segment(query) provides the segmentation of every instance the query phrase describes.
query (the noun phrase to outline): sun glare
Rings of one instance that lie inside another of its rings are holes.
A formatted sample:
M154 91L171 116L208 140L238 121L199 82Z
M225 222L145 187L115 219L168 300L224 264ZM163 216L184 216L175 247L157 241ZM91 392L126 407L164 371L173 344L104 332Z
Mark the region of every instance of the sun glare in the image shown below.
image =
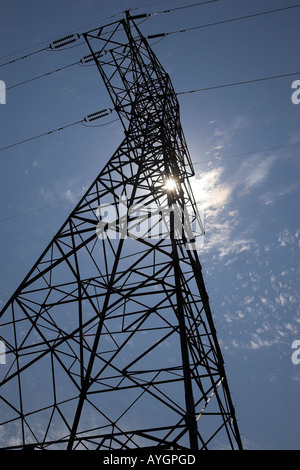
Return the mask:
M168 191L173 191L175 189L176 185L176 181L172 178L168 178L165 182L164 188Z

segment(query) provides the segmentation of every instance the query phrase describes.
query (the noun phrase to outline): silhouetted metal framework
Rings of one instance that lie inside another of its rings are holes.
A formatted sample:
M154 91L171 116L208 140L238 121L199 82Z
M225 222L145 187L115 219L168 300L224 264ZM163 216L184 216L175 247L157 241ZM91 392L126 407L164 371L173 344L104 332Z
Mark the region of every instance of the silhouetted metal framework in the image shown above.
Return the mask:
M0 438L2 448L70 449L133 449L147 447L178 449L242 448L240 437L199 261L196 241L204 233L188 179L194 172L180 123L178 102L170 80L132 18L127 14L124 19L86 33L84 37L124 128L126 137L1 312L1 337L6 346L6 365L1 365L1 415ZM167 185L171 178L175 183L174 188Z

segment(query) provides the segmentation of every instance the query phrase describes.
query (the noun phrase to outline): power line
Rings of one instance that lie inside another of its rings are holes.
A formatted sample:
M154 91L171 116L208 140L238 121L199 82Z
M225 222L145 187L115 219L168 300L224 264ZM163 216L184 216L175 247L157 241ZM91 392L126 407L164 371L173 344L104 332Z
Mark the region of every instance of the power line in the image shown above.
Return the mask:
M0 68L5 66L24 59L29 57L35 54L45 51L56 51L61 49L61 48L66 46L77 41L77 40L81 38L81 35L77 33L73 34L69 34L59 39L55 40L48 45L48 47L43 48L18 58L12 59L12 60L2 64L0 64ZM84 41L74 46L70 46L66 49L68 49L79 46L85 43L84 42Z
M75 200L76 200L82 197L82 193L81 195L70 198L59 202L43 206L39 207L35 209L32 209L28 211L22 212L18 214L4 218L0 219L0 223L3 222L16 218L17 218L24 215L28 215L35 212L49 208L60 205L65 204L68 202Z
M122 11L120 12L98 20L94 22L84 25L74 30L64 33L68 35L77 32L77 30L82 30L89 27L97 24L106 20L115 18L126 12ZM9 54L0 57L0 60L13 55L47 43L54 41L60 38L62 36L57 36L41 42L40 42L26 48L19 49L19 50ZM26 58L43 51L49 50L49 46L48 46L33 52L27 54L23 56L7 62L0 65L0 67L7 65ZM163 1L159 1L144 5L140 7L136 7L129 10L132 11L167 2L172 0L165 0ZM215 2L220 0L208 0L210 1L200 2L192 5L188 5L184 7L175 8L167 11L173 11L179 9L188 8L192 6L197 6L202 4ZM152 14L164 13L165 11L154 13Z
M208 163L214 161L218 161L226 159L236 158L245 156L250 155L273 151L291 147L298 146L300 145L300 142L296 143L290 144L280 146L270 147L269 148L246 152L241 153L239 154L223 156L212 159L200 161L198 162L194 162L193 165L196 165L204 163Z
M6 87L6 91L31 82L49 75L62 71L75 65L83 65L83 66L89 63L90 62L94 62L94 60L91 54L88 55L83 57L80 60L59 68L31 78L13 85ZM91 65L95 65L94 63Z
M291 73L254 79L208 87L185 91L176 93L178 95L189 94L222 88L253 83L268 80L275 79L300 74L300 72L293 72ZM0 151L2 151L10 148L36 139L59 131L80 123L83 124L84 119L38 135L9 145L1 148ZM8 87L7 90L14 88L46 76L60 71L78 64L83 63L84 58L81 60L57 69L40 75ZM269 11L232 19L207 25L202 25L198 27L190 28L188 30L233 21L271 13L298 7L300 4L291 6ZM214 2L219 0L212 0L205 2L200 2L182 7L175 8L171 10L165 10L157 13L163 13L175 10L192 7ZM53 43L59 44L65 45L67 39L73 35L70 36L66 36L58 40ZM37 53L48 48L44 48L31 54L15 60L20 60L26 57ZM148 36L148 38L157 37L161 35L155 35L153 36ZM163 33L164 36L174 33ZM183 32L187 30L182 30L178 32Z
M40 46L40 45L53 42L61 38L61 36L57 36L40 42L26 48L19 49L19 50L9 54L0 57L1 60L5 58L13 55L30 49L34 47ZM78 32L76 31L81 29L90 27L106 20L112 19L117 17L126 12L122 11L118 13L98 20L80 27L75 30L70 31L64 34L67 35ZM50 49L48 44L48 46L33 52L9 61L2 64L0 64L0 67L2 67L24 59L36 54ZM143 8L157 4L165 3L163 2L156 2L146 5L144 5ZM142 8L143 7L137 7L130 10L132 11L135 10ZM217 0L210 0L213 1L219 1ZM171 0L164 0L169 1Z
M186 9L211 3L214 3L220 0L205 0L207 1L197 2L199 3L190 4L185 6L173 8L172 9L164 10L148 14L150 15L150 16L163 13L167 13L179 10Z
M290 76L300 75L300 70L299 72L295 72L284 74L259 78L237 82L235 82L197 89L180 92L176 93L177 97L179 95L190 94L212 90L236 86L277 79ZM77 121L66 125L61 127L32 137L9 145L4 147L0 148L0 151L2 151L24 143L37 139L44 136L49 135L80 123L88 122L85 117L83 120ZM7 90L24 84L51 74L80 63L80 61L74 63L47 73L19 83L7 88ZM90 120L100 119L99 118L104 116L104 114L96 117ZM97 126L86 126L89 127L102 127L103 125ZM105 125L115 122L117 119L110 122ZM112 112L111 108L108 112Z
M114 110L110 109L103 109L103 110L93 113L87 116L83 119L63 126L43 133L17 142L4 147L0 148L0 151L3 151L30 141L40 138L44 136L49 135L54 133L79 124L82 124L94 121L101 118L106 116L112 112ZM116 121L115 120L108 123L106 123L106 125ZM95 127L93 126L87 126L90 127Z
M255 17L272 13L291 9L296 8L300 6L300 3L295 5L290 6L262 12L251 14L244 16L202 25L175 31L165 33L161 33L147 36L147 39L151 39L161 37L166 37L173 34L181 33L191 31L197 29L209 27L227 23ZM159 14L169 13L171 12L194 7L219 1L220 0L207 0L205 1L187 5L171 9L158 11L159 12L148 13L141 15L137 15L137 18L145 18L153 16ZM51 48L51 44L46 47L40 49L31 53L25 55L11 60L0 65L2 67L16 62L27 58L31 56L47 50L52 50L57 48ZM125 12L123 11L117 14L112 15L101 20L102 21L105 19L111 19L118 16ZM87 27L97 24L100 20L97 21L84 26ZM60 39L55 39L52 44L56 42L61 42L64 38ZM131 11L142 8L138 7L130 10ZM76 32L78 39L82 36ZM44 44L46 41L37 44ZM71 32L66 35L72 35ZM68 42L76 41L74 39ZM144 5L145 8L148 5ZM58 47L62 47L61 45Z
M76 62L72 63L49 72L33 77L32 78L7 87L6 86L6 91L31 82L44 77L66 69L72 67L72 66L80 64L80 60Z
M80 120L61 127L32 137L23 140L9 145L4 147L0 148L0 151L3 151L19 145L27 142L32 141L41 137L63 130L67 128L78 124L81 123L81 120Z
M290 76L296 75L300 75L300 70L299 72L295 72L284 74L272 76L265 77L254 79L237 82L233 82L231 83L214 86L196 89L194 90L185 91L176 93L176 95L190 94L200 92L212 90L229 87L240 85L248 84L258 82L269 80L277 79Z
M113 123L119 121L119 118L117 118L113 120L102 124L94 125L89 125L84 123L84 121L81 121L81 124L85 127L93 128L100 127L104 127Z
M193 27L180 30L173 31L165 33L161 33L147 36L147 39L152 39L160 37L166 37L173 34L182 33L203 28L229 23L233 22L252 18L273 13L291 9L300 7L300 3L292 6L284 7L272 10L256 13L243 16L220 21L206 24Z
M247 84L258 82L286 77L300 74L300 70L299 72L292 72L290 73L252 79L243 81L235 82L208 87L201 88L197 89L184 91L176 93L178 95L189 94L206 91L229 87ZM45 73L31 78L13 85L6 87L6 91L20 86L50 75L59 72L76 65L82 65L86 64L91 60L90 56L85 56L80 60L59 68Z
M4 66L25 58L43 51L50 50L49 47L49 43L50 43L60 38L61 38L61 36L57 36L57 37L52 38L38 43L34 45L27 47L6 55L5 56L1 56L0 59L2 59L10 56L38 46L44 44L48 43L48 46L31 53L28 53L27 55L17 58L5 63L1 64L0 63L0 67ZM111 19L118 16L125 12L120 12L122 13L115 14L92 23L84 26L82 27L87 27L92 26L92 25L108 19ZM73 30L65 34L68 35L74 33L78 30Z
M156 34L147 36L147 39L152 39L160 37L162 38L174 34L186 32L194 30L218 25L232 22L256 17L299 7L300 3L295 5L262 12L251 14L244 16L202 25L197 26L180 30ZM76 40L80 38L81 34L69 32L64 38L54 40L51 44L59 43L69 36L73 35L77 35L77 38L53 48L49 44L48 46L1 64L0 67L3 67L21 60L27 59L29 57L44 51L48 51L56 49ZM220 0L208 0L203 2L199 2L192 4L167 10L163 10L156 12L143 14L136 17L140 18L145 18L159 14L168 13L175 11L194 7L219 1ZM125 11L119 13L103 19L101 21L105 19L111 19L118 16ZM100 20L84 26L87 27L97 24ZM131 11L141 8L141 6L130 10ZM36 44L38 45L46 43L46 41ZM30 48L25 48L20 51L25 50ZM7 57L8 56L2 56L2 58Z
M170 2L172 0L163 0L159 1L153 2L149 4L143 5L142 6L129 9L129 11L137 10L143 8L143 9L145 8L159 4ZM124 13L123 11L122 13Z
M27 54L23 56L17 58L9 61L5 63L1 64L0 63L0 67L4 67L5 66L13 63L27 58L34 55L49 49L49 47L45 47L43 48L38 50Z
M80 60L59 68L31 78L13 85L6 87L6 91L20 86L31 82L36 80L50 75L59 72L76 65L85 65L89 63L87 62L94 62L94 60L91 54L88 55L83 57ZM94 63L91 65L95 65Z
M39 53L45 51L54 51L59 50L59 48L63 47L69 44L74 42L80 38L80 35L76 34L78 35L71 35L75 37L73 38L68 40L67 41L65 37L61 39L57 40L53 42L47 47L40 49L36 51L9 61L0 65L0 67L4 67L5 66L16 62L27 58L31 56ZM80 43L79 45L83 44L84 43Z

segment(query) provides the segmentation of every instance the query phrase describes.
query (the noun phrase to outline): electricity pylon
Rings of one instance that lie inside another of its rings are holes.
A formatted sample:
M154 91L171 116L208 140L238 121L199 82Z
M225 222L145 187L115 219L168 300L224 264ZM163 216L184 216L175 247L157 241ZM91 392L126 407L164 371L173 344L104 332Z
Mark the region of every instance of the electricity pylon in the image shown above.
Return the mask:
M84 37L124 128L125 138L1 312L1 337L6 347L6 366L1 365L1 417L0 436L2 448L71 449L97 449L101 450L151 448L181 449L242 448L241 440L199 261L197 244L203 229L189 181L194 172L180 123L178 102L170 80L132 18L127 12L126 18L86 33Z

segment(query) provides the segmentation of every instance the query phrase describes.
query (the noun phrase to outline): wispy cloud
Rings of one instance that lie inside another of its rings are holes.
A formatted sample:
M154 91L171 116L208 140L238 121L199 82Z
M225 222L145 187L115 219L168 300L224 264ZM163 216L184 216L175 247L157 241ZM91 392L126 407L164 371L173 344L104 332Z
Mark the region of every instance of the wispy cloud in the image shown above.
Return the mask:
M236 134L244 129L249 128L252 124L252 119L249 115L245 114L239 114L234 116L231 122L226 124L220 123L214 120L210 120L209 124L214 126L213 130L212 135L209 140L210 144L209 150L207 150L206 154L217 158L220 154L220 150L230 146L230 141L234 138Z
M70 179L66 181L60 181L56 182L55 187L50 189L43 187L39 188L38 192L38 196L40 200L45 202L49 204L53 204L64 201L68 202L68 201L74 205L74 201L84 194L88 186L79 185L77 179Z
M268 155L254 154L238 163L237 169L230 174L220 160L219 166L205 171L199 171L191 183L197 203L205 218L205 227L206 235L203 249L207 252L214 250L215 254L222 259L231 257L231 261L227 259L230 263L234 257L245 251L253 250L257 245L254 236L253 221L248 221L245 215L241 218L239 198L248 197L254 190L261 189L270 175L278 157L274 155ZM252 125L252 118L244 113L234 117L231 122L225 125L221 125L213 120L209 122L213 127L211 139L209 139L210 147L206 153L215 156L219 156L222 149L230 148L232 139L243 130ZM260 197L259 203L266 204L276 200L280 196L280 192L275 191ZM291 187L280 190L282 195L295 189Z
M277 239L279 247L294 246L300 246L300 229L293 233L289 229L285 227L284 229L280 231L278 235L278 239Z
M235 175L236 184L241 187L239 192L239 196L243 196L249 194L251 190L260 186L263 184L269 175L271 169L277 158L274 156L265 157L262 159L260 155L256 155L244 161Z
M265 205L273 205L278 199L291 193L296 190L299 186L297 182L293 184L286 187L282 186L278 188L271 191L268 191L262 194L259 198L260 201Z
M205 211L207 216L216 211L219 212L229 202L231 193L233 189L228 183L220 181L224 170L225 168L219 167L200 174L192 179L191 184L196 201L202 211Z
M192 182L192 186L197 203L205 218L205 229L206 233L204 247L205 252L215 250L219 257L223 258L230 255L237 255L240 253L254 248L255 244L255 240L245 230L243 232L236 230L240 223L240 218L238 209L233 209L230 205L233 199L233 194L240 183L239 175L238 174L233 178L226 180L223 166L203 172L195 177Z

